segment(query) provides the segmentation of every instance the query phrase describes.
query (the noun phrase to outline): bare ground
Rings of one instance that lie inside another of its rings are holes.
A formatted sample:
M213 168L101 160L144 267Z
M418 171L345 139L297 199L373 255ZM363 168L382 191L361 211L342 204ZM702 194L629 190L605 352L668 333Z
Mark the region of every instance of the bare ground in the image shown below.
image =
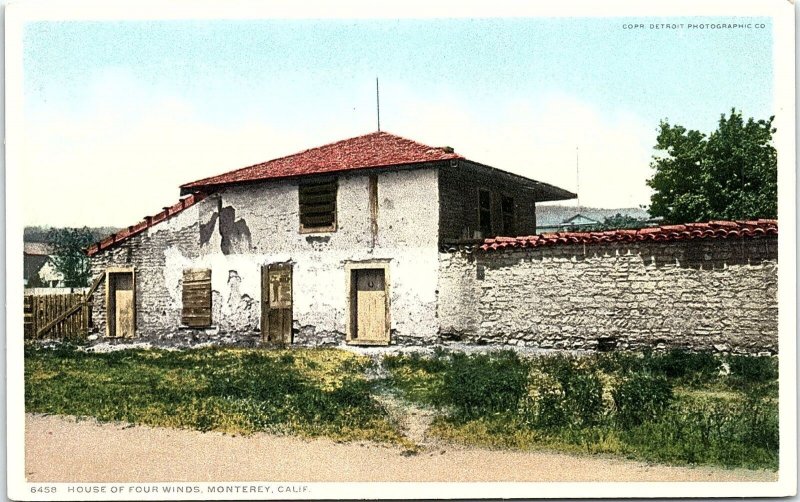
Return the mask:
M325 439L305 440L301 438L260 434L245 437L195 431L100 423L90 419L78 421L74 418L26 414L25 449L25 473L29 482L70 482L265 481L558 481L777 481L777 472L734 469L675 467L595 456L578 456L547 452L525 452L463 448L426 441L423 425L428 419L423 410L421 416L407 425L408 435L422 442L422 452L411 456L405 455L402 449L363 442L339 443Z

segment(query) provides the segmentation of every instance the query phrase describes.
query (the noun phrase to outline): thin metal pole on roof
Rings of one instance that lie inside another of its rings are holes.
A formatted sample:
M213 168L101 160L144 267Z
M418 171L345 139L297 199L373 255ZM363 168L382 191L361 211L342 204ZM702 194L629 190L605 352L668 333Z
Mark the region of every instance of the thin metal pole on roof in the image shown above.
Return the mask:
M578 207L576 212L580 213L581 209L579 197L579 146L576 145L576 202Z
M376 78L376 92L377 114L377 129L379 133L380 131L380 109L379 88L379 81L377 76Z

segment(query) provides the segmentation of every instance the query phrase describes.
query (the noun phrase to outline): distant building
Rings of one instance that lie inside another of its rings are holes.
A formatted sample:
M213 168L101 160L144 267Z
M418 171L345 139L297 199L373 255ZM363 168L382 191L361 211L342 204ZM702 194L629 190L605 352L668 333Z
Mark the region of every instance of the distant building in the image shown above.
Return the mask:
M565 231L571 229L589 229L594 226L602 224L602 220L598 220L579 213L571 217L564 220L556 225L538 226L537 229L537 233L541 233Z
M639 208L598 208L554 205L550 206L539 205L537 209L537 234L573 230L591 230L594 226L603 224L607 218L612 218L618 215L630 217L641 221L642 226L655 226L661 223L662 218L652 218L646 210Z
M51 259L53 251L52 247L49 243L29 242L24 242L23 264L24 287L63 287L63 276L55 267Z

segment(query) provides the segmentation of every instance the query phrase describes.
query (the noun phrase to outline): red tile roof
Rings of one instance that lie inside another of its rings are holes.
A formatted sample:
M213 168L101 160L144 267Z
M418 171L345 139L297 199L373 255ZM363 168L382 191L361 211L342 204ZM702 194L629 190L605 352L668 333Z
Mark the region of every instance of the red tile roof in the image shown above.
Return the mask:
M744 238L778 234L778 220L759 219L750 221L713 221L706 223L691 223L645 228L634 230L614 230L595 232L568 232L546 233L539 235L512 237L499 237L486 239L480 247L484 251L570 244L588 244L618 242L657 241L673 241L712 238Z
M164 207L162 211L152 216L146 216L144 220L138 223L120 231L88 247L86 250L87 255L92 256L103 250L113 246L158 224L180 213L205 198L205 194L199 192L183 198L177 203L168 207Z
M464 158L447 147L432 147L385 132L376 132L309 149L298 153L185 184L180 187L187 189L241 182L337 172L359 169L404 165Z

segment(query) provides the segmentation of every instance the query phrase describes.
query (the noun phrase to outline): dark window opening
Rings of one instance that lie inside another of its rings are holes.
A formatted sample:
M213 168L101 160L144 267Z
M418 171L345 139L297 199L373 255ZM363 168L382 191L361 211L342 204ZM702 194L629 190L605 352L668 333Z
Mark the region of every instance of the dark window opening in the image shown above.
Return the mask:
M324 182L306 183L299 185L299 198L300 232L328 232L336 230L337 182L334 180Z
M484 238L491 236L492 231L491 214L491 195L489 191L483 190L479 190L479 230Z
M504 196L502 198L501 204L503 235L510 236L515 233L515 207L514 200L512 197Z

